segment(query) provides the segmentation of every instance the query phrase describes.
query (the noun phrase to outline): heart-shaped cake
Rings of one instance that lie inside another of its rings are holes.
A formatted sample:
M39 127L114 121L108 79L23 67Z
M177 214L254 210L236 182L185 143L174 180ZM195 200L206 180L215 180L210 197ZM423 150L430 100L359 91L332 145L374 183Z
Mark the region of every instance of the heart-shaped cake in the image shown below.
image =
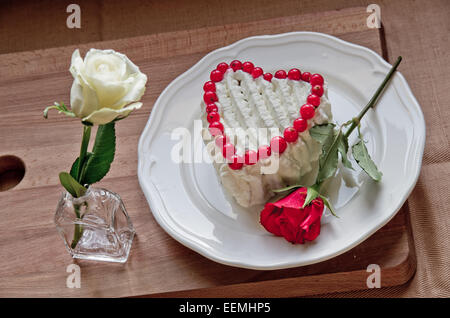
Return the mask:
M263 72L262 68L255 67L253 63L235 60L229 64L221 63L210 73L210 80L204 84L204 95L201 103L203 125L209 128L207 133L203 133L203 138L222 184L228 193L242 206L246 207L267 202L274 194L271 190L295 184L307 185L314 181L321 152L320 144L310 136L308 129L314 125L330 122L332 118L331 109L327 94L327 83L320 74L312 74L293 68L288 71L280 70L272 74Z

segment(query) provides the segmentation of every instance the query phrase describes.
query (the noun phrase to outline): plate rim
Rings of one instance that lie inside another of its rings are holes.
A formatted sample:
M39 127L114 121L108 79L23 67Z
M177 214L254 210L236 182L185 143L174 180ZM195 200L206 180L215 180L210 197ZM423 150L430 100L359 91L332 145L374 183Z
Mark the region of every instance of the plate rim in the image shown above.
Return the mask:
M156 119L155 109L162 107L161 100L173 86L191 73L209 57L222 52L245 45L251 45L251 42L256 40L273 39L295 36L311 36L333 41L341 45L349 47L357 51L364 52L366 58L369 57L372 61L381 65L387 70L392 66L377 53L366 47L343 40L331 35L317 32L303 31L296 31L271 35L259 35L244 38L226 46L214 50L206 54L196 63L169 83L155 101L144 129L141 134L138 145L138 166L137 173L139 183L152 213L159 225L176 241L209 259L222 264L237 267L258 270L273 270L304 266L328 260L346 252L364 241L389 222L397 213L410 195L416 184L421 170L426 137L426 130L425 119L421 108L404 77L398 70L395 74L411 102L407 105L413 108L417 115L416 119L419 125L413 128L414 132L418 132L417 139L417 159L412 169L413 177L405 194L400 198L390 214L384 218L368 231L364 233L347 245L323 256L307 261L274 263L270 265L258 265L240 260L222 258L220 253L215 253L210 249L203 247L186 236L182 235L165 220L153 201L157 199L152 196L148 181L144 179L144 167L149 167L144 164L144 145L146 138L150 138L148 134Z

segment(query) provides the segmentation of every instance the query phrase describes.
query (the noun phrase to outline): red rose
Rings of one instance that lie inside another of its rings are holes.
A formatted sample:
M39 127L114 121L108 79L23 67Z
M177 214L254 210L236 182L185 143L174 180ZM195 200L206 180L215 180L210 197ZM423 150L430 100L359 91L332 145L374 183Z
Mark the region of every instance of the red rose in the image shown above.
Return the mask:
M313 241L320 233L320 223L324 208L324 204L321 198L317 197L308 205L304 208L302 208L305 201L307 190L306 188L299 188L290 194L274 203L267 203L261 212L260 217L260 221L267 231L278 236L282 236L288 241L294 244L302 244L306 241Z

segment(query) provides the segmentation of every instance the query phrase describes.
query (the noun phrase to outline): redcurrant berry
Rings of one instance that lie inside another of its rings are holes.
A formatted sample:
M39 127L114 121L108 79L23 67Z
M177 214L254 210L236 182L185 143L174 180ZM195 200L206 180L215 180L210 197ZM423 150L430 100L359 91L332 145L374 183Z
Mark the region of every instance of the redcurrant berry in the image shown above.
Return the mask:
M233 70L234 71L241 70L242 68L242 64L239 60L235 60L231 62L230 65Z
M288 78L291 80L300 80L301 78L301 71L299 69L295 68L294 68L290 70L289 70L288 74Z
M244 62L242 65L242 67L243 71L248 73L251 74L254 68L254 64L251 62Z
M215 103L211 103L206 106L206 111L207 113L214 112L218 112L218 108L216 104Z
M224 131L224 127L222 123L218 121L214 122L209 125L209 131L212 136L215 136L222 135Z
M223 77L223 73L221 71L217 70L213 70L210 75L210 77L211 81L215 82L219 82L222 81Z
M310 82L312 86L317 85L322 85L324 84L324 80L322 76L319 74L313 74L312 76L311 74Z
M255 79L260 76L263 75L263 71L262 68L258 67L255 67L252 72L251 74L254 79L255 77Z
M284 70L280 70L276 72L274 76L276 77L274 78L281 79L285 79L287 76L286 72Z
M311 95L308 95L307 99L307 103L308 103L316 107L318 107L320 104L320 97L314 94L309 94Z
M265 73L263 76L264 79L270 82L271 82L271 81L273 77L274 76L270 73Z
M301 79L306 82L309 82L310 81L311 73L309 72L305 72L301 74Z
M209 114L208 112L207 119L209 123L211 123L216 122L220 120L220 115L216 112L210 112Z
M228 143L228 137L225 135L220 135L215 139L215 143L218 148L223 149L224 145Z
M218 98L215 92L210 91L206 91L208 92L205 92L203 97L204 101L206 104L210 104L218 101Z
M230 160L229 167L233 170L238 170L242 168L243 167L244 159L242 156L238 155L235 155L230 158Z
M308 125L307 120L306 120L302 118L296 118L298 119L294 120L293 125L294 127L299 133L304 131L306 130Z
M258 153L252 150L247 150L244 157L245 161L245 164L250 165L255 165L258 160Z
M221 64L220 62L217 66L217 70L218 70L223 73L225 73L228 68L229 67L227 63L223 62Z
M323 88L324 87L320 85L316 85L311 88L311 93L320 97L322 96L324 92Z
M222 153L225 158L230 159L231 159L231 157L235 155L235 149L234 145L230 143L226 143L223 147L222 149Z
M276 136L271 139L270 145L271 151L281 154L286 150L287 146L287 144L284 138L280 136Z
M298 138L298 134L297 130L293 127L287 127L284 131L284 139L288 142L295 142Z
M300 114L303 119L307 120L313 118L315 114L315 109L313 105L309 104L304 104L300 109Z
M204 84L203 88L205 92L208 91L216 92L216 88L214 82L210 81L208 81Z
M265 159L271 156L271 150L270 146L266 145L265 145L258 147L258 158L261 159Z

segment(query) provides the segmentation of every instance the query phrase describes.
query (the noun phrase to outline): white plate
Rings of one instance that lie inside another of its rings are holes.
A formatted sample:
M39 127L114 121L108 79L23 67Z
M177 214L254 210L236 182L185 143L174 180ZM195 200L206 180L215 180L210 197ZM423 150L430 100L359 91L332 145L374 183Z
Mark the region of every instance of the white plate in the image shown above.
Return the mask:
M258 215L261 207L243 211L225 196L211 164L207 163L182 164L171 161L172 146L180 141L171 139L171 132L178 127L187 127L194 137L193 122L200 117L200 104L203 83L208 80L211 70L222 61L230 62L235 59L249 60L269 72L297 67L304 71L321 73L329 82L329 95L335 120L341 123L355 115L365 105L384 78L390 67L378 54L366 48L346 42L328 35L309 32L295 32L277 35L250 37L209 53L191 68L173 81L161 94L155 104L139 142L138 157L138 175L140 184L156 219L163 229L176 240L208 258L221 263L239 267L268 270L300 266L323 261L343 253L360 243L384 225L396 214L411 192L417 180L421 165L425 139L425 126L423 114L404 77L397 72L374 110L369 112L363 120L363 131L369 151L383 174L382 182L374 183L359 168L353 173L343 173L344 178L336 178L329 187L329 194L336 206L340 219L327 216L323 218L320 236L313 242L303 245L294 245L265 231L259 223ZM203 144L196 133L197 143ZM201 148L192 154L200 153Z

